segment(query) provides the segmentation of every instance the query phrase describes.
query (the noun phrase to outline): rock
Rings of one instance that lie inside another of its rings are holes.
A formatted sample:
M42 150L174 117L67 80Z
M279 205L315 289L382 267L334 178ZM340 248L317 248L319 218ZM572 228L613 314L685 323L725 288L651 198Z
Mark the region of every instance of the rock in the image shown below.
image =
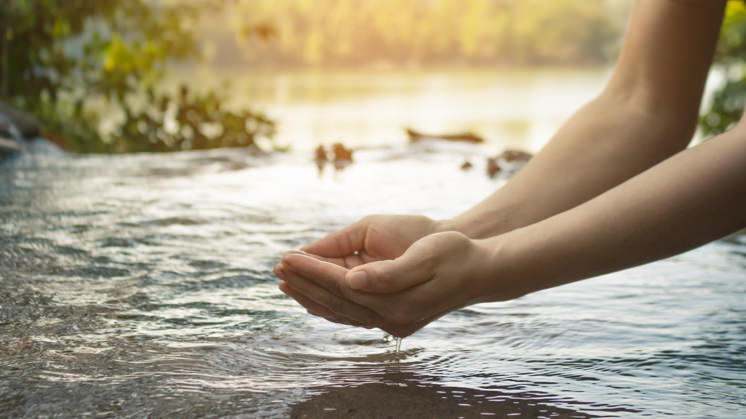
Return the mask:
M353 160L352 155L353 151L347 148L341 143L334 143L332 147L332 151L334 156L334 163L345 162L352 162Z
M10 107L4 103L0 101L0 136L13 139L17 141L21 138L26 139L34 138L40 136L41 132L40 125L36 119L28 115L18 111Z
M23 151L23 147L17 142L6 138L0 137L0 157L3 157L15 154L19 152Z
M353 150L347 148L340 142L332 144L332 149L329 153L321 144L314 151L314 159L320 175L321 175L327 162L332 164L336 170L341 170L350 165L353 161Z
M336 170L341 170L345 168L350 165L353 161L352 155L353 151L347 148L341 143L335 143L332 147L332 152L334 156L333 162Z
M487 161L487 172L488 176L492 178L493 177L502 170L502 169L498 163L497 158L488 158Z
M319 145L314 151L315 156L314 159L317 163L321 163L321 164L325 163L328 159L328 157L326 151L323 146L324 145Z
M489 177L493 177L500 172L502 177L511 177L521 169L533 156L532 154L521 150L507 149L495 157L489 158L487 160L487 173Z
M411 143L432 139L476 143L483 143L484 139L476 134L471 132L467 132L448 134L426 134L407 127L406 132L409 137Z
M530 160L533 156L532 154L521 150L510 149L506 149L496 158L501 159L507 162L520 161L526 162Z
M473 166L473 165L469 160L465 160L461 166L460 166L462 170L467 170L472 168Z

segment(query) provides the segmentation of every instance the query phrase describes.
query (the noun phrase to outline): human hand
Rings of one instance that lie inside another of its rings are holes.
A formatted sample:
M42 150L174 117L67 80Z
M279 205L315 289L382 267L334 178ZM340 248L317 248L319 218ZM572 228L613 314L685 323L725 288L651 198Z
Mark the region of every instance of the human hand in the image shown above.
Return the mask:
M378 327L395 336L401 337L408 336L444 314L467 305L488 300L491 294L488 290L492 277L490 250L481 243L456 232L444 232L429 235L415 242L398 258L359 265L351 269L299 252L290 252L283 257L282 263L276 273L282 280L280 289L306 307L309 313L324 317L331 321L365 327Z
M416 215L373 215L365 217L354 223L340 230L333 232L321 239L301 248L302 251L319 256L332 263L348 268L375 261L393 259L399 256L417 240L427 235L443 230L443 223L424 216Z

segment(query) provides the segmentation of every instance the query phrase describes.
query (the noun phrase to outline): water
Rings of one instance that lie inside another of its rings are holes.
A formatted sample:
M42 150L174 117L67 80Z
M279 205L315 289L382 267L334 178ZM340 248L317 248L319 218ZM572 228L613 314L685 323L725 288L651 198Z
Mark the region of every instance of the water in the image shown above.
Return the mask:
M550 68L546 69L431 69L378 71L364 70L253 72L207 70L182 76L184 82L201 86L217 86L223 81L230 81L233 104L240 107L249 105L264 111L279 122L277 143L298 150L310 150L320 143L329 144L338 140L353 146L405 145L407 139L403 129L408 126L427 132L456 132L472 130L484 136L487 141L500 146L520 147L535 150L541 147L557 128L579 107L601 91L611 72L610 68L563 69Z
M524 416L566 417L615 416L735 417L744 414L746 398L746 239L722 240L672 259L611 275L536 293L510 302L478 305L454 312L404 340L399 355L395 343L382 332L335 325L313 317L278 291L271 269L283 253L371 212L421 213L440 218L462 210L502 184L485 176L483 157L493 151L487 146L444 146L373 148L356 153L356 163L344 170L319 172L305 153L258 156L239 149L171 154L73 157L35 153L0 165L0 416L66 415L169 416L389 417ZM471 172L458 169L464 156L476 163Z
M511 302L479 305L454 312L398 343L380 331L338 326L313 317L278 291L271 269L283 253L370 213L419 213L442 219L469 207L505 182L485 177L485 158L508 146L536 150L574 109L601 89L609 71L576 71L345 72L232 75L237 106L244 97L280 120L278 143L291 146L294 152L259 155L241 149L159 155L65 156L38 145L20 159L0 162L0 416L71 416L418 417L566 417L615 416L738 417L746 407L746 239L738 237L720 241L666 261L530 295ZM406 145L405 124L427 131L476 130L488 139L487 145ZM339 140L356 147L355 163L341 172L326 168L320 173L310 159L313 146ZM475 165L469 172L458 169L466 158Z

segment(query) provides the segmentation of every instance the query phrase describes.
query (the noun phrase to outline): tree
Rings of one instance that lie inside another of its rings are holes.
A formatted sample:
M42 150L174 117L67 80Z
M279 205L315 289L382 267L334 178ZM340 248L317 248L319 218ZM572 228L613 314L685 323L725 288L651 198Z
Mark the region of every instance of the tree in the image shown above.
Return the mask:
M0 98L13 106L37 116L48 131L60 134L73 150L87 152L158 151L252 145L258 137L272 137L275 124L261 114L246 110L235 112L224 109L222 96L216 91L193 95L185 86L176 94L160 88L167 66L175 61L197 58L197 44L190 29L205 9L217 7L216 3L203 0L170 1L166 0L5 0L0 7ZM119 112L124 115L108 136L103 136L98 128L104 116L101 108L108 114Z
M743 64L743 58L746 54L746 7L743 2L728 2L715 58L716 66L722 70L725 75L725 83L713 93L711 104L700 119L700 129L704 135L716 135L732 127L740 118L743 112L746 99L746 68Z

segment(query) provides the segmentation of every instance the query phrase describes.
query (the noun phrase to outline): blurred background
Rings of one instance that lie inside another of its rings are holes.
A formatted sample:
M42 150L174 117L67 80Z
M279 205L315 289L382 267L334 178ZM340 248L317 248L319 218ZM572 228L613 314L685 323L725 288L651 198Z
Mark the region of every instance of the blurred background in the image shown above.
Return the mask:
M256 145L264 149L309 149L339 141L354 147L373 147L407 142L406 127L429 133L471 132L499 145L536 151L575 109L598 93L609 76L620 47L632 0L261 0L69 0L5 0L0 7L0 101L39 120L43 135L69 151L102 153L182 150ZM710 81L699 135L720 132L739 118L743 100L743 65L732 58L743 57L746 21L743 2L730 1L717 60L719 64Z
M746 362L746 235L735 236L664 261L499 303L477 305L457 310L403 341L401 353L382 331L346 327L312 316L278 290L273 268L283 254L371 213L423 214L438 220L463 212L506 182L536 152L577 108L600 92L612 71L634 0L0 0L0 417L96 416L137 417L456 417L743 417ZM731 0L702 110L698 138L724 130L740 117L746 87L743 60L746 55L746 9L743 2ZM425 136L464 140L409 143ZM70 152L63 154L39 135Z

